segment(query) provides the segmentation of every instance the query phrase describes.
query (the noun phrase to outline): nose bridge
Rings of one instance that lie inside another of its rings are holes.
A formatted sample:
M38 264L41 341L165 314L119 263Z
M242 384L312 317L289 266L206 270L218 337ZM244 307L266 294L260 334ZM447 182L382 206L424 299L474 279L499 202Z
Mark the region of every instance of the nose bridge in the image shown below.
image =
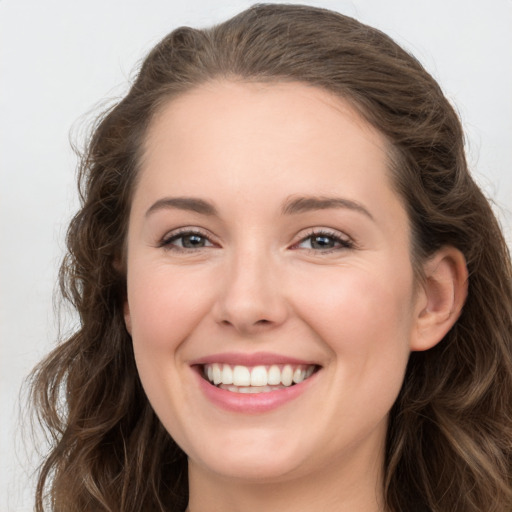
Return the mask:
M240 331L251 331L255 329L260 329L264 326L276 326L283 322L286 315L286 306L282 290L279 285L279 261L269 248L260 243L249 243L235 248L232 252L221 293L219 297L219 319L222 323L231 325Z

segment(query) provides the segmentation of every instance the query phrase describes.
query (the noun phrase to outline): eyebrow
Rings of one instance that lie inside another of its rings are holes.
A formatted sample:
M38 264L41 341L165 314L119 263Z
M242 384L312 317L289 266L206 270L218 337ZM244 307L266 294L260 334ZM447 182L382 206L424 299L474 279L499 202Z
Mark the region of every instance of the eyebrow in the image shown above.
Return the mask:
M370 219L374 220L370 212L358 202L344 198L319 196L300 196L291 198L284 203L282 210L282 215L292 215L317 210L337 208L344 208L362 213ZM208 216L216 216L218 213L214 205L209 202L199 198L189 197L165 197L155 202L146 212L146 217L159 210L172 209L178 209L197 213Z
M313 196L302 196L292 198L286 201L282 209L282 213L286 215L303 213L315 210L319 210L337 208L343 208L355 211L363 214L372 220L375 220L371 214L364 206L357 202L349 199L337 197Z
M145 216L147 217L156 211L168 209L177 209L189 211L209 216L217 215L217 210L212 204L202 199L190 197L166 197L155 202L146 212Z

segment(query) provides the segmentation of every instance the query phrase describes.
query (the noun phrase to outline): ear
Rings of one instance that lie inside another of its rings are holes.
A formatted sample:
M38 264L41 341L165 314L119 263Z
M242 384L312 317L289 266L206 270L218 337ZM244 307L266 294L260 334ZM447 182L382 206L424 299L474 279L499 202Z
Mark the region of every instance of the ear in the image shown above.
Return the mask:
M417 308L415 314L416 323L411 342L411 351L423 351L431 348L441 341L458 319L467 296L468 282L468 273L465 259L462 253L454 247L446 246L437 251L424 265L423 270L424 278L420 285L416 304Z
M127 330L130 335L132 334L132 327L130 310L128 302L128 300L126 300L124 304L123 309L125 325Z

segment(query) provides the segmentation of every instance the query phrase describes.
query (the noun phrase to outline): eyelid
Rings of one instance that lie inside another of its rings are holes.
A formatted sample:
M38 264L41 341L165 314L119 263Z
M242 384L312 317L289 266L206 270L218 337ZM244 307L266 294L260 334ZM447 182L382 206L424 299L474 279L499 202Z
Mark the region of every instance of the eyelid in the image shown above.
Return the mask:
M170 231L165 234L157 244L157 247L166 248L170 250L183 251L198 251L205 248L219 246L219 244L208 230L194 226L184 226ZM309 238L323 236L331 238L340 245L337 247L322 249L312 249L302 248L317 253L326 253L354 248L355 244L354 240L349 236L342 232L332 228L320 227L315 227L304 230L297 235L296 240L289 248L295 250L301 248L298 246ZM172 244L171 242L187 235L196 235L206 239L209 244L207 247L187 248Z
M305 249L313 252L325 254L331 252L350 249L355 247L355 242L351 237L342 232L331 228L319 227L315 227L313 228L309 228L306 232L302 232L297 236L298 240L292 244L291 249L300 249L299 245L308 239L317 236L325 236L333 239L340 244L338 247L322 249Z
M218 243L214 241L214 237L207 230L194 226L186 226L184 227L177 228L166 233L160 240L157 245L157 246L165 249L181 251L198 251L206 247L199 247L194 249L190 248L186 248L175 245L171 242L187 235L197 235L207 240L211 245L207 247L218 246Z

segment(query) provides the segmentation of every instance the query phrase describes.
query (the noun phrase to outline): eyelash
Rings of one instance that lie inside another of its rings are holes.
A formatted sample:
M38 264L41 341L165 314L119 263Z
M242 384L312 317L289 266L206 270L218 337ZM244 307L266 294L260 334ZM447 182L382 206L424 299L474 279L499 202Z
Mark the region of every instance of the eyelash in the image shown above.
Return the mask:
M215 246L214 242L211 241L209 236L202 231L198 230L184 228L165 237L161 241L158 246L166 249L181 252L188 252L192 251L196 252L205 248ZM299 246L308 240L316 238L325 238L329 239L337 246L324 249L304 248L308 251L316 253L328 254L333 252L355 248L352 240L342 237L336 232L324 229L312 229L307 235L303 237L296 243L292 245L291 249L296 250L300 248ZM206 241L209 245L195 248L179 246L174 243L178 240L188 237L196 236Z
M168 250L179 251L183 252L196 251L206 248L205 247L191 248L184 247L176 245L173 243L188 236L189 237L195 236L203 239L210 244L206 247L214 246L214 243L210 239L208 235L199 230L196 230L184 228L184 229L174 232L169 235L164 237L158 246Z
M311 240L315 238L327 238L333 241L338 246L325 249L318 249L310 248L305 250L317 253L327 254L338 251L350 249L354 248L354 242L348 238L343 238L336 232L324 229L313 229L297 243L292 246L292 250L300 247L298 246L308 240Z

